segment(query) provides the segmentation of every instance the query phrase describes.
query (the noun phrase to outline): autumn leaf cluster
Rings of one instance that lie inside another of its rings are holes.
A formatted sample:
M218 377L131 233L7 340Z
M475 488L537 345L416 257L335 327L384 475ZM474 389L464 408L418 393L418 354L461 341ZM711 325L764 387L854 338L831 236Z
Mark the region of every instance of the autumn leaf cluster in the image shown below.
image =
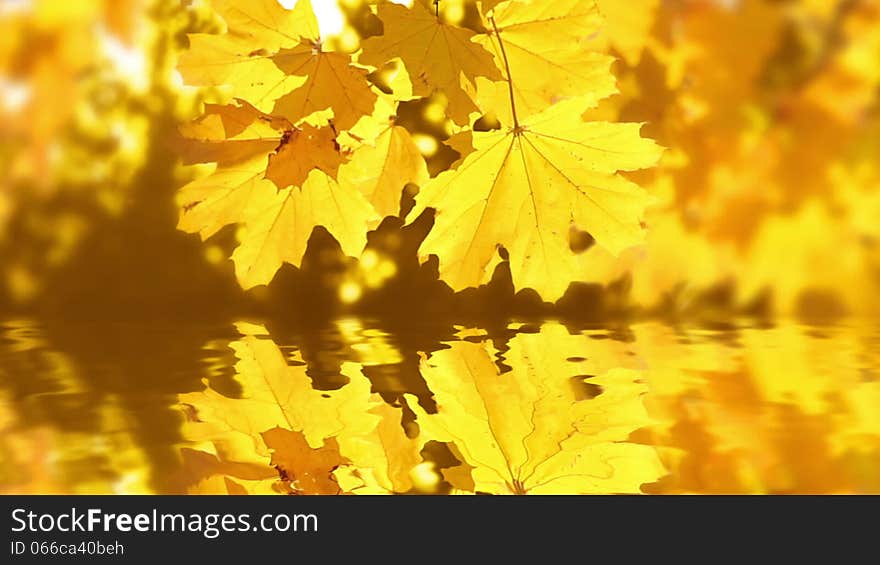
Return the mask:
M211 3L226 26L223 34L193 34L178 67L187 84L226 88L230 103L206 105L204 114L181 130L187 140L180 149L186 163L213 163L214 172L185 186L180 192L181 228L208 238L230 223L239 227L239 243L232 256L237 277L244 289L269 283L283 263L300 266L312 232L318 225L330 232L346 255L357 257L365 248L368 233L386 216L401 215L401 197L408 184L418 194L404 221L412 222L428 209L434 212L434 225L419 251L423 257L438 256L440 278L456 291L488 282L499 262L508 260L515 288L533 288L549 301L559 298L571 282L583 279L584 265L569 243L572 230L589 232L599 245L616 254L641 240L646 193L621 173L652 166L660 156L659 146L639 136L640 125L582 120L584 112L615 92L611 61L593 42L605 23L595 2L579 0L481 2L479 31L446 22L429 2L416 2L410 7L383 1L373 6L382 32L364 39L355 53L336 48L321 33L309 0L300 0L289 11L273 0L245 3L222 0ZM441 98L455 131L447 142L461 157L452 167L431 178L411 132L395 122L400 104L426 97ZM474 125L489 116L498 128L483 132ZM390 80L381 80L382 71L396 71Z
M642 484L656 481L664 471L654 448L628 441L631 433L651 423L641 399L647 388L636 370L617 368L588 377L597 367L595 361L569 357L568 352L588 348L589 337L569 333L561 324L549 324L536 333L523 332L507 342L503 353L483 331L463 328L444 349L422 357L419 372L430 393L424 396L406 392L391 400L375 392L362 364L346 360L339 369L343 387L320 391L299 351L287 355L262 326L239 322L240 339L231 342L240 394L222 393L212 387L178 396L185 417L182 486L190 493L271 494L377 494L438 492L441 481L455 493L528 494L639 492ZM436 456L440 447L447 456L444 461Z

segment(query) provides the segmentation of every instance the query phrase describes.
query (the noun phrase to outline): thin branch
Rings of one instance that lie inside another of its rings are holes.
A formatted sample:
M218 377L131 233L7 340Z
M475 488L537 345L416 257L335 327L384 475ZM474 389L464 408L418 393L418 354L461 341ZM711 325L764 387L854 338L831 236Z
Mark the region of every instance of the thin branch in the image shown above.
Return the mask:
M513 88L511 70L503 41L499 30L497 26L493 15L488 18L489 22L491 23L500 48L506 71L511 108L515 131L519 131L519 124L516 110L515 99Z

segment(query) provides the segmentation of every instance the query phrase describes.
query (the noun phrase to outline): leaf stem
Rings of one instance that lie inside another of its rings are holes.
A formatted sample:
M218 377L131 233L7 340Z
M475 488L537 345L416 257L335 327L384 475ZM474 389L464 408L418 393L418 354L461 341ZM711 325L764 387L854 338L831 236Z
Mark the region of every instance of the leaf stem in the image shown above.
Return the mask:
M509 63L504 44L497 26L493 15L488 17L489 22L492 24L494 34L497 39L500 48L506 71L512 116L514 124L514 131L518 132L520 128L516 110L515 99L512 82L512 77Z

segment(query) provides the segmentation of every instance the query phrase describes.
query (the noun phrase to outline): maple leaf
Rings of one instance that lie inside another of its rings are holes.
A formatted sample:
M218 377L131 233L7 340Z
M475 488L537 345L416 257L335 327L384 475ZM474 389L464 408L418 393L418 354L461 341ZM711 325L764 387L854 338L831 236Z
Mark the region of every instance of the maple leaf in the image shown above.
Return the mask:
M339 166L345 160L338 150L335 140L336 132L331 128L319 128L306 124L300 129L286 131L275 153L269 156L266 171L266 178L270 180L279 188L302 186L311 171L317 169L331 177L335 177Z
M603 25L603 20L595 4L581 0L553 0L546 2L511 1L496 8L484 23L489 33L480 35L474 40L496 56L496 60L506 63L502 82L479 81L478 99L483 110L494 112L502 124L511 125L514 121L512 114L518 112L520 118L539 112L561 99L580 96L588 106L616 93L615 79L610 70L612 58L590 47L586 41L598 35Z
M271 464L277 468L284 482L288 483L294 492L308 494L339 494L340 490L339 484L332 477L333 470L347 461L340 455L338 444L334 438L326 439L321 447L316 449L310 446L301 432L296 432L278 427L262 433L263 439L272 452Z
M569 352L587 349L587 336L569 334L560 324L545 325L538 334L519 334L508 343L509 349L501 354L488 342L459 341L450 343L451 348L437 351L422 362L421 371L437 401L437 413L429 414L409 395L411 409L416 413L421 441L433 440L453 443L471 469L475 491L499 494L526 494L638 492L641 484L656 480L663 472L654 448L625 442L630 433L650 422L640 397L647 387L636 382L640 374L626 369L615 369L589 380L603 390L597 397L578 401L571 380L587 371L586 361L568 362ZM495 361L497 356L513 369L501 375ZM447 473L447 480L454 480L458 473Z
M488 282L499 259L498 246L503 246L509 254L512 279L516 288L534 287L546 300L559 299L571 281L581 278L582 269L577 256L571 252L568 239L571 226L590 232L598 244L615 253L642 240L641 216L648 201L644 190L617 173L653 166L662 151L656 144L639 136L640 125L580 121L583 104L578 98L556 104L507 131L473 132L474 151L455 170L445 171L426 184L416 197L416 205L406 220L412 222L427 208L437 209L435 224L420 248L420 254L439 256L441 278L456 291Z
M272 61L287 75L306 77L306 81L300 86L277 99L273 111L295 122L327 109L332 109L334 125L341 129L347 129L355 125L361 116L371 113L377 97L367 80L367 71L351 65L351 55L324 51L318 38L290 49L281 49Z
M287 120L264 114L243 100L236 99L232 105L207 104L203 116L181 127L180 132L186 139L178 145L185 164L214 162L219 166L212 175L192 182L181 189L179 201L183 209L180 227L187 231L197 231L207 238L224 225L242 221L245 210L267 191L256 190L262 178L272 180L278 188L303 185L311 170L317 169L334 176L343 158L335 142L335 131L331 128L316 128L307 124L300 128L294 128Z
M217 162L218 168L207 177L193 181L181 189L177 199L182 209L178 228L208 238L224 226L237 223L245 225L241 243L233 254L238 281L245 288L269 283L284 261L299 267L314 227L321 225L335 237L345 254L359 255L366 244L366 230L380 219L360 189L347 184L340 185L333 178L344 159L335 141L335 131L329 127L318 128L304 123L301 128L293 127L288 120L264 114L243 100L227 106L206 105L205 115L182 129L182 133L193 138L181 146L186 162Z
M235 95L249 101L260 110L282 116L297 125L302 121L309 121L314 125L325 125L330 117L324 112L331 109L335 125L343 130L353 126L361 116L371 112L376 96L367 80L367 72L352 65L350 54L325 51L310 0L299 0L293 10L286 10L275 0L261 0L245 3L223 0L214 7L227 24L227 33L219 35L209 34L190 34L190 49L182 55L178 67L185 80L190 84L205 85L232 85Z
M326 438L338 436L343 431L360 435L371 433L376 424L375 420L363 417L372 408L382 402L370 394L370 384L354 363L344 363L340 372L351 379L350 383L336 391L318 391L313 388L305 364L289 365L285 356L272 340L253 336L246 336L229 344L237 355L236 372L237 379L243 390L242 398L229 398L209 388L200 392L180 395L180 402L196 406L200 420L210 424L208 433L216 433L218 438L225 439L236 436L249 443L260 453L269 455L260 434L275 427L303 433L305 439L312 448L321 448ZM296 354L294 361L302 362L300 356Z
M263 111L270 111L275 99L305 82L304 77L286 75L270 58L281 48L292 48L299 44L302 37L315 37L318 28L309 0L300 0L293 10L286 10L275 0L256 0L244 3L233 0L212 1L212 6L226 23L226 34L189 34L189 50L181 54L177 67L188 84L216 86L228 84L233 86L235 96L246 99Z
M411 8L392 3L379 4L378 15L384 25L383 36L369 38L363 42L359 62L378 67L397 57L402 60L411 78L414 95L429 96L439 91L448 98L448 113L451 119L459 124L468 124L471 112L477 112L478 108L462 84L462 79L475 86L476 77L481 76L493 80L501 80L502 76L491 54L473 40L474 32L444 22L424 6L416 1Z
M275 194L263 194L259 199L264 206L250 208L245 215L245 229L240 245L232 254L238 281L245 289L269 283L284 262L299 267L314 227L323 226L336 239L345 255L357 256L365 249L367 228L380 218L362 193L347 185L341 185L321 171L312 170L301 187L287 188Z
M178 193L177 202L181 209L177 228L190 233L199 233L202 239L207 239L227 225L243 222L248 207L275 193L276 189L274 185L265 179L266 155L260 155L247 161L219 169L207 177L193 181L182 187Z
M338 169L337 182L356 189L368 199L381 218L398 214L400 201L403 190L407 184L422 185L429 177L425 160L409 131L404 127L396 124L399 101L412 99L411 88L405 72L397 72L391 83L391 94L380 92L373 113L362 118L354 128L340 133L336 141L349 159Z
M342 450L351 461L351 465L343 465L334 471L334 477L344 491L354 494L378 494L401 493L409 491L413 485L411 474L414 467L422 461L420 452L421 444L407 436L401 425L402 409L382 403L371 409L370 414L378 423L371 433L357 436L345 435L342 439Z
M401 192L407 183L421 185L427 181L429 177L424 159L408 131L390 121L383 131L379 133L373 144L364 144L351 155L350 160L341 167L338 174L338 181L342 184L353 187L367 198L381 217L398 214Z
M338 465L343 475L352 478L344 484L359 493L388 492L405 492L412 487L410 472L421 460L419 443L407 437L401 425L402 409L386 405L379 395L371 392L371 384L355 363L344 363L340 372L351 380L340 389L332 391L315 391L298 354L294 360L301 364L289 365L283 353L271 339L249 335L230 344L239 359L236 366L238 380L243 389L242 398L228 398L211 389L179 396L180 402L194 407L199 421L189 425L187 435L191 441L209 441L219 446L229 461L252 462L264 460L273 449L272 461L290 481L301 481L299 488L332 489L328 475Z

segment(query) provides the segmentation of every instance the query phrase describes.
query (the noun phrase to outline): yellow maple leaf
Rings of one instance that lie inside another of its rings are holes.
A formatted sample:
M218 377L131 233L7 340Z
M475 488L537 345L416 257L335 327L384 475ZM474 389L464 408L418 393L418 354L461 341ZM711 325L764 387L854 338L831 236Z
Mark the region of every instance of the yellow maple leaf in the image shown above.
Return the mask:
M589 232L600 245L615 253L642 240L641 216L648 201L645 191L617 173L653 166L662 151L656 144L639 136L640 125L580 121L584 103L576 98L555 105L508 130L472 133L475 150L454 170L444 172L426 184L416 197L416 205L406 220L412 221L427 208L437 209L435 224L420 248L420 254L439 256L441 277L456 291L488 282L499 259L498 246L503 246L509 254L512 278L516 288L534 287L546 300L558 300L570 283L582 278L582 267L568 245L571 225Z
M638 492L641 484L656 480L664 471L653 448L626 442L629 434L650 422L640 397L647 388L638 382L639 372L618 368L588 380L603 391L595 398L579 400L572 384L586 373L586 361L568 361L569 352L585 350L588 337L569 334L560 324L545 325L539 334L519 334L508 343L509 349L501 354L487 341L480 343L461 341L450 343L451 348L435 352L422 362L422 373L437 401L437 414L429 414L414 401L408 403L416 415L422 441L433 440L452 443L470 467L475 491L499 494L526 494ZM495 361L499 353L502 361L513 369L501 375ZM446 473L447 480L454 480L462 473Z
M411 183L420 185L429 180L427 166L418 148L407 130L403 127L394 125L392 120L376 138L374 144L364 144L353 152L349 161L339 169L338 181L342 184L354 187L370 201L381 218L398 214L401 194L406 184Z
M474 32L444 22L420 3L414 3L411 8L391 3L383 3L378 6L378 15L384 25L383 36L369 38L363 42L359 62L378 67L398 57L402 60L413 84L413 93L420 96L429 96L440 90L448 99L447 111L451 119L459 124L468 124L471 112L477 112L478 108L462 84L463 80L473 87L477 76L487 77L492 80L500 80L502 76L491 54L473 40Z
M399 101L412 99L411 86L407 80L392 77L391 94L380 92L373 113L360 119L355 127L340 133L336 140L342 151L348 156L348 160L338 169L337 182L355 188L369 200L381 218L398 214L400 201L403 190L407 184L422 185L429 177L426 163L413 137L405 127L396 124ZM408 78L401 68L395 75Z
M401 426L402 410L382 403L370 410L370 415L377 419L377 425L371 433L359 435L346 434L340 439L342 452L351 460L351 464L340 466L333 475L345 491L355 494L378 494L401 493L409 491L413 487L412 471L422 461L419 442L408 437Z
M350 54L325 51L310 0L299 0L292 10L287 10L274 0L263 0L245 3L224 0L215 4L215 9L227 24L227 32L223 34L190 34L190 49L181 56L178 67L187 83L201 85L232 85L235 95L248 100L261 110L283 116L296 125L305 120L317 125L326 124L329 117L325 111L331 110L335 124L343 130L353 126L360 116L371 112L376 96L367 80L365 70L353 66Z
M290 49L282 49L272 60L286 75L306 77L306 82L277 99L273 111L295 122L327 109L332 109L334 125L341 129L347 129L355 125L361 116L371 114L377 97L367 80L367 71L351 65L351 56L347 54L323 51L321 41L316 38Z
M193 406L197 420L186 425L185 434L190 441L213 443L226 461L269 465L270 461L282 471L282 480L294 490L323 491L333 488L329 475L339 465L342 475L352 478L343 484L358 493L387 492L405 492L412 488L411 471L421 460L420 443L407 437L401 424L402 409L388 406L379 395L371 392L371 384L355 363L344 363L340 372L351 381L336 391L315 390L299 355L293 359L299 364L290 365L278 346L271 339L249 335L230 344L238 356L237 379L243 390L242 398L229 398L211 389L178 396L181 404Z
M366 230L379 218L374 209L362 194L349 185L341 185L321 171L313 169L301 187L287 188L275 194L260 197L263 206L250 208L245 214L245 228L241 243L232 256L238 281L245 289L269 283L284 262L299 267L314 226L323 226L335 238L346 255L358 256L367 244Z
M213 175L193 182L183 188L180 199L185 216L213 196L211 188L215 186L222 200L228 196L222 188L233 190L238 183L228 181L226 177L238 178L235 173L253 172L255 178L264 176L281 189L291 186L298 187L303 184L311 170L318 169L333 177L344 159L335 141L336 131L328 127L319 128L306 124L299 128L295 127L286 119L264 114L243 100L236 99L233 104L225 105L208 104L200 118L179 128L185 140L177 145L185 163L216 163L218 167ZM222 213L213 213L213 219L228 224L237 221L222 217ZM236 212L240 213L246 206L242 206Z
M337 436L343 431L361 435L369 433L375 426L376 422L363 416L382 401L370 396L370 382L361 376L358 366L353 363L344 363L340 372L351 379L350 383L336 391L318 391L313 388L304 364L289 365L283 353L272 340L253 336L247 336L230 344L237 356L236 371L237 379L243 390L242 398L229 398L209 388L199 392L180 395L180 402L196 407L199 420L208 424L205 438L243 441L251 446L243 451L269 455L260 434L275 427L303 433L306 440L313 449L323 447L325 438ZM234 460L247 460L235 456Z
M199 233L204 240L228 224L243 224L241 243L232 256L240 284L245 288L269 283L284 261L299 267L313 229L320 225L336 238L345 254L356 256L366 246L366 230L380 219L360 189L348 184L340 185L333 178L344 159L335 143L335 131L329 127L318 128L304 123L301 128L293 127L289 121L262 113L244 101L239 100L228 106L208 105L204 116L181 129L183 134L192 138L181 146L186 162L217 162L214 173L183 186L177 198L181 208L180 229Z
M235 100L233 104L225 105L208 104L202 117L179 128L185 139L178 148L185 164L215 162L219 164L212 174L189 183L179 190L176 200L181 209L178 228L190 233L199 233L203 239L209 238L226 225L243 222L247 208L273 192L274 186L264 178L268 157L279 145L285 129L291 127L289 123L263 114L245 101Z
M180 189L177 198L181 211L177 228L190 233L199 233L202 239L208 239L226 225L244 222L247 208L263 198L275 194L276 188L270 181L265 179L266 155L259 155L246 161L227 167L220 168L207 177L190 182Z
M309 0L300 0L293 10L286 10L275 0L256 0L244 3L233 0L215 0L210 4L226 24L226 34L189 34L189 50L181 54L178 68L187 83L197 85L233 85L235 96L248 100L263 111L271 111L275 99L304 83L306 78L299 76L288 76L272 61L271 56L281 49L295 47L303 37L313 37L319 33Z
M484 23L488 33L474 39L495 55L496 60L505 62L505 72L501 82L479 81L478 99L484 111L493 112L503 124L513 125L512 113L517 112L521 118L541 111L557 101L571 97L582 97L589 106L616 92L615 77L609 72L613 58L589 46L588 41L599 33L604 23L594 2L579 0L553 0L549 2L534 2L512 1L495 8Z

